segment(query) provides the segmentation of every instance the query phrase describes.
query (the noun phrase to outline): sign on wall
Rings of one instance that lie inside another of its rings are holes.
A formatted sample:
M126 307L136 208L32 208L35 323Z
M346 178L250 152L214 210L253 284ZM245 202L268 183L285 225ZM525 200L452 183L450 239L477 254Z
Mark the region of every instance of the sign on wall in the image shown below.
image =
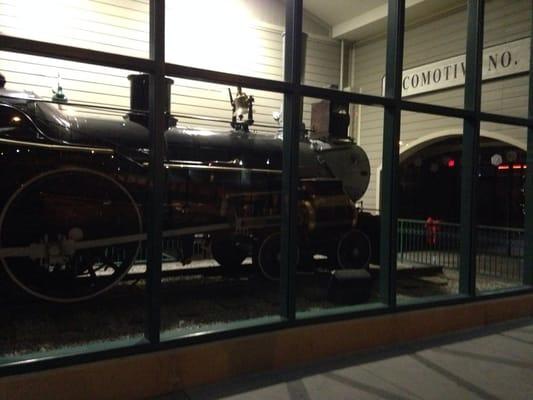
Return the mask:
M460 55L403 71L402 80L402 96L408 96L452 87L464 85L465 79L465 55ZM530 55L530 38L526 38L500 45L485 48L483 52L483 66L482 79L487 80L529 71Z

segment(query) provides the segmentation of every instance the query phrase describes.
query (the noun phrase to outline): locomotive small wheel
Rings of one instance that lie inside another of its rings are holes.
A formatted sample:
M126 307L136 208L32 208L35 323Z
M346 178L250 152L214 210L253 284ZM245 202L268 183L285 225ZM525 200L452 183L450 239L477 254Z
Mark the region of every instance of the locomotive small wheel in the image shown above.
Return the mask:
M266 278L270 280L280 280L281 252L281 234L276 232L267 236L261 243L257 256L257 261L262 274ZM296 264L298 264L300 256L300 252L298 247L297 252L297 257Z
M229 270L234 269L240 266L248 255L247 252L246 247L242 245L238 238L232 237L214 237L211 246L211 250L214 260L223 268Z
M279 233L272 233L263 240L259 248L258 255L258 262L262 275L269 280L279 280L280 272L280 263L281 243L280 241L281 237Z
M371 245L368 236L361 231L356 229L354 229L345 233L340 239L337 246L337 261L338 267L345 269L355 269L368 268L371 254Z
M93 297L107 290L124 277L135 259L140 246L139 242L113 244L113 238L139 234L143 231L139 209L128 191L119 183L103 173L81 168L70 168L46 172L31 179L19 188L8 200L0 216L0 247L26 247L32 245L45 245L46 251L38 259L26 256L6 257L1 259L6 272L15 283L30 294L46 300L65 303L83 300ZM93 240L104 240L93 247L69 250L69 243L84 242Z

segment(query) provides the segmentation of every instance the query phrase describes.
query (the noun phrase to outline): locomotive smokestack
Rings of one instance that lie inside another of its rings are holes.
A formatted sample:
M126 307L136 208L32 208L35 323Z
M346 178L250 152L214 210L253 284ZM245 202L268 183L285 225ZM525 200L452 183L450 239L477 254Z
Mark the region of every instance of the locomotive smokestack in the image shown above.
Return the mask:
M128 114L130 120L148 127L149 93L149 74L133 74L128 76L128 80L130 80L130 111ZM165 103L165 114L167 115L170 126L170 110L171 88L173 80L169 78L165 78L167 85L166 84Z

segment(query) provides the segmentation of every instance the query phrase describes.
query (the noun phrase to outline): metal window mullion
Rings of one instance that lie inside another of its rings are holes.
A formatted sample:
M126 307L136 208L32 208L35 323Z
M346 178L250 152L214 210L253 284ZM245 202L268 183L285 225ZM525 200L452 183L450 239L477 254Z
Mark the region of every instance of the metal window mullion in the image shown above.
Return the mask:
M402 110L406 111L410 111L418 113L422 113L447 117L466 118L473 115L473 113L467 110L456 108L438 105L427 103L420 103L401 99L401 106Z
M533 127L530 125L527 132L527 164L525 188L525 232L523 268L523 273L522 280L524 285L533 285ZM533 121L533 39L530 43L529 93L528 117L530 121ZM533 33L533 20L532 18L530 29L530 37Z
M465 85L464 105L465 109L474 112L473 116L464 119L463 128L461 187L460 264L459 293L475 297L476 285L476 209L478 165L478 156L480 129L481 92L482 72L484 13L484 0L468 0L468 22L467 29Z
M533 119L529 118L517 117L513 116L496 114L484 112L481 111L479 114L480 116L480 120L486 122L492 122L500 124L504 124L508 125L525 127L523 126L533 127Z
M346 92L335 89L324 88L306 85L300 85L300 94L303 96L325 99L332 101L351 103L355 103L363 105L376 106L383 106L392 104L392 100L381 96L370 95L352 92Z
M301 123L302 103L298 88L301 82L302 48L302 17L303 11L302 0L288 0L286 4L286 26L285 45L284 76L291 88L290 92L284 94L283 156L282 189L281 253L280 291L281 299L281 316L290 321L295 319L296 307L296 295L295 290L298 236L297 217L299 132Z
M151 189L149 199L148 210L147 243L146 321L145 328L145 338L151 343L155 344L160 342L160 302L162 255L162 213L165 188L165 174L164 163L165 153L164 132L166 128L165 115L165 43L164 39L165 15L165 0L150 0L150 57L154 64L154 70L149 77L149 114L150 148L149 175Z
M3 35L0 35L0 50L59 59L108 67L139 71L144 72L150 72L154 69L152 60L141 58L76 47L51 43Z
M286 82L275 80L236 74L212 70L177 64L167 63L165 67L166 76L176 77L178 78L224 85L245 87L251 89L271 91L280 93L288 91L290 85Z
M394 309L396 304L397 237L398 182L399 156L399 149L401 114L401 83L403 64L403 55L405 24L405 0L388 0L388 15L386 69L385 96L393 99L393 104L385 106L384 117L383 146L383 156L380 203L381 226L380 243L380 296L383 302Z

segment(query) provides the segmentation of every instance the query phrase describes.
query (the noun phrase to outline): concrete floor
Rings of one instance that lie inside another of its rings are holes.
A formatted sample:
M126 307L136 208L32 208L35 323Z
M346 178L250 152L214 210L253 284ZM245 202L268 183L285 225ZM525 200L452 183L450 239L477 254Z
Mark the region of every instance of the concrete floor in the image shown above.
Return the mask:
M273 373L255 374L219 384L201 387L157 398L152 400L249 399L261 400L356 399L388 399L392 400L421 399L533 399L533 319L526 319L414 343L400 347L365 353L319 363L303 368L295 368Z

